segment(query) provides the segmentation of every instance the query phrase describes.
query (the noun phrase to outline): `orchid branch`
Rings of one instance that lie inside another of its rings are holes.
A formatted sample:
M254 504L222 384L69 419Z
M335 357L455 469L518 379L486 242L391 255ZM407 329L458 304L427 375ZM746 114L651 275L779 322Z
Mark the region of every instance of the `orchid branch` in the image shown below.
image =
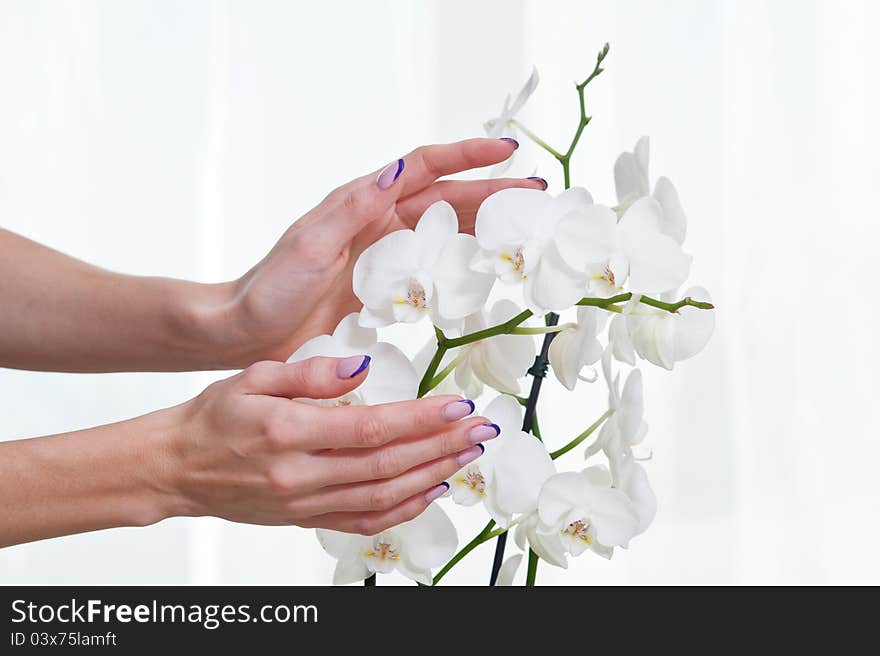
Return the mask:
M552 147L530 130L526 126L516 119L510 119L509 124L517 128L521 131L536 144L545 150L558 160L561 160L565 157L558 151Z
M492 530L495 525L494 520L490 520L484 528L471 541L455 554L437 574L433 577L433 585L436 585L455 565L474 549L481 544L502 533L506 529L500 529Z
M605 420L606 420L613 414L614 410L610 408L583 432L576 437L571 441L556 451L551 452L550 457L554 460L565 454L578 446L600 427Z
M537 569L539 559L537 554L529 548L528 553L528 567L526 581L526 586L531 587L535 585Z

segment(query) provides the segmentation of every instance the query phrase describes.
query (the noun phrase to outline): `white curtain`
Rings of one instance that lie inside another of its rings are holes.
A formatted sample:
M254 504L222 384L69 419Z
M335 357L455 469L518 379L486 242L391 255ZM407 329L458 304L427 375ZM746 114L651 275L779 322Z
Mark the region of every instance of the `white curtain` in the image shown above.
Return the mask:
M542 566L538 579L545 583L880 582L880 565L872 552L880 536L880 500L874 482L880 447L873 410L878 312L872 276L879 244L880 94L874 81L880 46L873 33L880 11L874 2L751 1L599 2L562 1L302 2L53 1L1 0L0 5L0 225L110 269L214 281L238 275L264 254L284 228L335 186L421 144L472 136L537 64L543 80L522 119L553 143L566 143L577 117L573 81L585 77L602 42L612 42L606 72L589 88L589 112L594 117L573 168L574 182L611 201L613 159L644 133L652 136L652 173L675 181L691 221L686 246L696 257L691 278L713 291L719 327L706 352L669 373L644 365L652 460L647 466L661 504L655 526L608 562L585 554L564 571ZM170 520L146 529L118 529L0 550L0 583L328 583L333 566L307 530L236 525L206 518ZM40 435L118 420L184 401L203 388L215 374L61 375L0 370L0 440ZM605 397L600 387L580 389L576 401L550 383L542 401L544 432L559 444L591 422ZM542 152L524 143L513 173L545 175L558 190L562 179ZM448 576L450 583L484 583L491 553L485 545ZM485 521L479 510L455 512L464 540Z

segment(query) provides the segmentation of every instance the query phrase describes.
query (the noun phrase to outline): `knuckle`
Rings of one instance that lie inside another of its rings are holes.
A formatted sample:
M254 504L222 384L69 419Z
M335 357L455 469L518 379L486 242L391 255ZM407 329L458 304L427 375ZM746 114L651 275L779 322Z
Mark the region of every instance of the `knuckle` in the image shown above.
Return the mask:
M450 431L443 434L439 440L440 446L440 455L447 455L461 451L464 441L461 437L461 433L459 432Z
M374 535L382 530L381 526L377 521L367 517L361 517L353 521L353 527L352 525L353 532L365 536L370 536Z
M390 449L386 448L379 451L373 456L372 463L372 474L374 479L381 479L390 477L400 473L402 469L399 456L395 449Z
M392 488L386 485L379 485L372 490L369 496L368 505L371 510L386 510L394 506L396 502L396 496Z
M266 474L266 484L268 488L272 493L281 495L290 493L296 490L297 486L296 476L286 468L278 466L274 466L269 468Z
M435 177L439 177L439 172L430 154L431 150L431 146L420 146L413 151L413 155L428 174Z
M271 361L259 361L247 367L242 374L242 381L248 385L257 385L265 381L271 374L274 370L276 363Z
M358 444L365 446L378 446L384 443L388 432L388 428L384 419L376 412L371 411L362 415L355 423L355 439Z
M298 387L307 385L316 379L319 362L315 356L295 363L290 369L289 374L292 384Z
M369 210L369 198L363 189L356 189L347 192L343 200L343 206L345 210L355 215L363 215Z
M273 449L279 449L286 446L290 432L289 423L286 417L286 413L279 410L266 413L260 420L260 431L267 445Z

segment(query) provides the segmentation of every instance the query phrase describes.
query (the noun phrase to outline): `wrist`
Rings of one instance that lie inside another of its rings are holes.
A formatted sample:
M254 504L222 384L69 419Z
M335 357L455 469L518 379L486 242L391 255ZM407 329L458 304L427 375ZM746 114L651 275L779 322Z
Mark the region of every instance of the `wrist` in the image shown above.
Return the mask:
M242 369L258 359L255 354L254 336L247 330L239 281L232 281L227 283L213 284L184 283L170 303L170 331L177 341L175 347L177 352L189 353L192 362L188 368L202 370Z
M197 516L202 514L184 492L186 473L183 445L187 430L187 403L148 414L135 420L141 424L139 432L139 459L146 465L142 467L140 503L142 525L152 524L172 517L185 516Z

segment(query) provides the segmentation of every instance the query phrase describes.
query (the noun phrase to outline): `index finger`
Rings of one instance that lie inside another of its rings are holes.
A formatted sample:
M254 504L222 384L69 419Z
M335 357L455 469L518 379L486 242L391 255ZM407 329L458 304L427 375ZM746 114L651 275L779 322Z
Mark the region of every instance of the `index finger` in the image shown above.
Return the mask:
M308 450L355 448L373 448L403 437L429 434L447 429L450 424L473 413L474 405L473 401L450 395L439 396L372 406L316 407L309 418L309 429L300 433L297 438L297 447Z
M452 143L422 146L384 167L347 185L340 196L341 210L326 218L328 230L335 230L345 239L351 239L368 223L384 215L400 199L423 190L441 177L471 169L496 164L510 157L518 145L516 141L511 139L475 138Z

